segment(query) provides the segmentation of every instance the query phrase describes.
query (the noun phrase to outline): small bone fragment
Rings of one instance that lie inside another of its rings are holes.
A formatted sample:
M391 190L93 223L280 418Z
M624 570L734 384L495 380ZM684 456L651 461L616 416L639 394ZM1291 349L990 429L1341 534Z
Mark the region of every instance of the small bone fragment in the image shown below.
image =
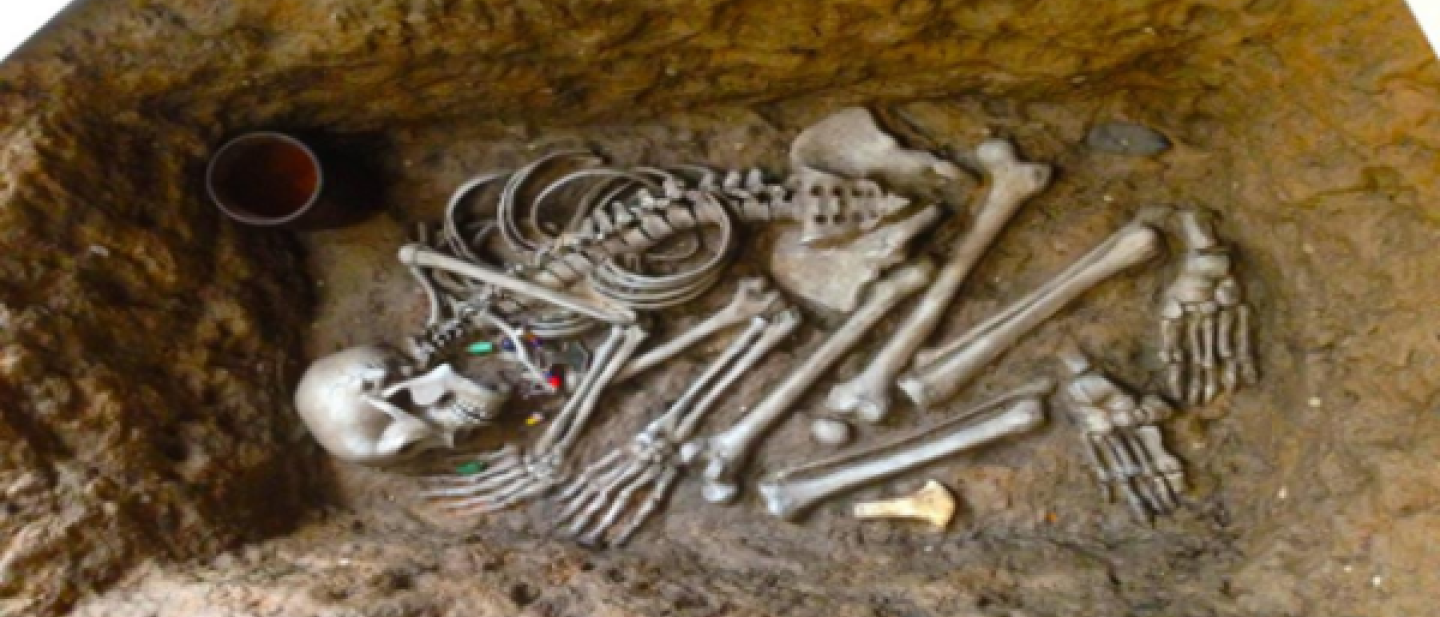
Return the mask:
M862 178L879 180L889 185L908 189L925 184L927 177L953 179L962 176L959 168L926 152L903 148L898 142L879 127L870 111L860 106L839 111L802 131L792 144L790 152L791 167L795 169L806 168L854 179Z
M833 495L879 481L1003 438L1027 432L1041 425L1045 418L1043 398L1054 389L1054 381L1042 379L972 409L958 416L894 441L772 474L759 485L769 512L791 521L819 502Z
M399 259L404 265L434 268L477 280L520 295L538 300L606 322L618 325L629 325L634 323L638 317L631 309L601 303L510 276L491 268L447 256L416 244L403 246L399 253Z
M950 398L994 360L1017 343L1020 338L1051 317L1088 290L1117 274L1154 258L1161 251L1161 240L1157 231L1145 223L1134 220L1046 284L969 332L935 350L924 350L917 354L916 368L899 380L900 389L922 408Z
M848 442L850 438L850 426L842 421L830 418L818 418L812 422L811 428L812 438L819 443L830 446L842 445Z
M741 324L772 309L780 299L780 293L769 288L767 279L757 277L742 280L738 285L734 296L729 304L683 334L635 359L626 366L616 378L617 383L622 382L676 356L719 331Z
M854 505L853 514L858 519L908 518L927 521L938 530L944 530L952 519L956 509L955 501L949 490L936 480L931 479L918 491L910 495L891 499L858 503Z
M903 220L886 225L863 235L849 243L832 247L818 247L805 245L801 234L793 230L783 232L776 244L771 260L771 271L778 284L790 293L827 310L847 314L856 309L867 287L877 279L881 272L903 260L910 241L934 225L940 218L941 210L932 204Z
M990 184L989 190L977 213L972 227L955 246L950 261L943 266L903 325L897 328L865 370L851 379L832 388L827 400L828 409L840 413L853 413L864 421L873 423L882 420L888 413L891 403L890 388L897 377L936 328L970 272L1020 206L1048 184L1052 169L1048 165L1018 161L1012 144L999 138L982 142L975 152Z
M703 495L710 502L730 502L738 492L736 474L745 459L769 429L787 414L808 388L846 354L900 301L920 290L932 278L934 267L930 260L920 259L901 267L872 287L863 305L809 357L796 367L739 421L727 430L715 435L686 443L682 451L682 459L689 463L702 457Z

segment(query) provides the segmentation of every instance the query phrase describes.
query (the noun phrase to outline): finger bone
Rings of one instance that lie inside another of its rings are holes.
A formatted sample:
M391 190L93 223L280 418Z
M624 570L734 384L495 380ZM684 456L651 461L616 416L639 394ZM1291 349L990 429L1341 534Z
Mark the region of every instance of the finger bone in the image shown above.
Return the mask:
M647 496L642 504L624 527L619 530L612 541L613 545L624 545L635 532L659 507L667 497L679 472L675 467L667 467L662 473L655 486Z

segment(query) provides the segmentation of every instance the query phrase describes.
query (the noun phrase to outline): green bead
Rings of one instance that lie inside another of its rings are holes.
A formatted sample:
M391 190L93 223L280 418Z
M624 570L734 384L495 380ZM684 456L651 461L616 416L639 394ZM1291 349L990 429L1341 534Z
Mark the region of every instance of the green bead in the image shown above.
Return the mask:
M471 354L476 355L484 355L493 353L495 348L494 344L488 341L482 341L473 343L467 347L467 351Z
M456 467L456 473L463 475L474 475L482 472L486 469L486 465L477 461L467 462Z

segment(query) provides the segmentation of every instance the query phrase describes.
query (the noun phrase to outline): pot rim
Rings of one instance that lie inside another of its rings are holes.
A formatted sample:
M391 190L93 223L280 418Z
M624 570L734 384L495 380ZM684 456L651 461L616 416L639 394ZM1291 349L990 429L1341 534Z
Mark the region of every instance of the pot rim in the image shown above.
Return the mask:
M326 179L320 160L312 148L296 137L278 131L256 131L242 134L231 139L221 146L211 158L207 166L205 180L207 193L211 201L227 216L242 223L260 226L277 226L292 222L314 209L325 187ZM252 212L226 204L216 191L215 174L219 163L224 160L225 156L239 147L258 141L280 141L299 148L308 158L316 171L316 185L307 201L293 212L282 217L269 217L257 216Z

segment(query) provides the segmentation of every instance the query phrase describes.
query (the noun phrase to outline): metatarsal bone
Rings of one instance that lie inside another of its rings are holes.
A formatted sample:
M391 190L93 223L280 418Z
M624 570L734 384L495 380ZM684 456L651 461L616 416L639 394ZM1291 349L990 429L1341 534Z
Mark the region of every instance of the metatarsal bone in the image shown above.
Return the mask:
M779 292L769 288L767 280L761 277L741 280L730 303L722 309L681 335L631 361L616 377L617 383L624 381L678 355L701 341L722 330L745 322L768 311L779 299Z
M835 494L881 480L1003 438L1030 431L1042 424L1045 418L1043 398L1053 390L1054 384L1051 380L1040 380L940 424L886 444L776 473L760 483L759 488L768 509L772 514L790 521L819 502Z
M627 308L607 305L507 275L491 268L447 256L418 245L411 244L401 248L399 258L404 265L435 268L480 281L508 291L541 301L612 324L627 325L635 323L637 315Z
M948 399L1000 355L1009 349L1024 335L1054 315L1085 292L1112 276L1155 257L1161 251L1161 239L1157 231L1144 223L1132 222L1119 230L1106 241L1055 278L999 314L937 351L923 351L917 357L917 368L899 380L899 386L917 406L924 407Z
M891 401L889 390L896 378L935 329L972 269L1021 205L1044 188L1050 179L1051 171L1048 165L1018 161L1012 143L992 138L977 148L977 157L990 182L990 188L974 219L973 226L955 246L950 261L943 266L903 325L897 328L865 370L851 379L833 387L826 402L830 410L842 413L852 412L865 422L878 422L888 414Z
M765 433L789 411L811 385L848 352L900 301L916 292L929 282L934 272L934 266L930 261L922 259L905 265L875 284L861 307L811 355L797 367L742 419L728 430L710 437L687 443L681 457L687 461L704 458L702 469L705 499L712 502L729 502L738 493L735 474L743 461Z

